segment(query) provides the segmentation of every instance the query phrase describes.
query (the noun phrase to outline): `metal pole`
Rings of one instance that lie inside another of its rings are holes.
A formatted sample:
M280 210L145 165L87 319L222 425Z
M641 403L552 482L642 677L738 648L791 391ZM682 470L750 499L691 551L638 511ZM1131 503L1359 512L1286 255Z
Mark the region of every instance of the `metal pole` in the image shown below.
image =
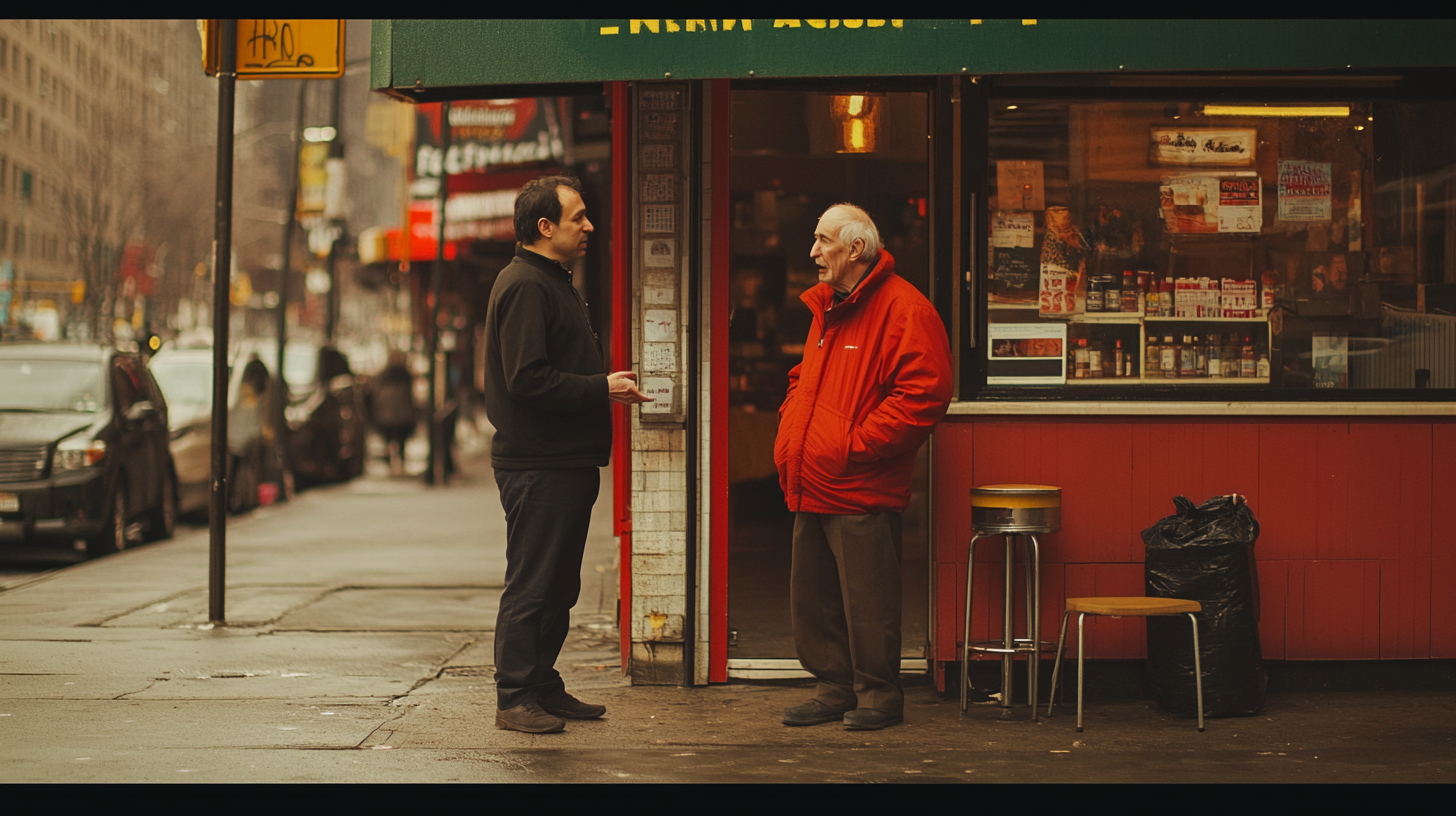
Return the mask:
M288 447L286 409L289 399L288 385L283 375L287 334L287 293L291 268L291 251L295 226L297 201L299 193L299 149L303 127L306 81L298 80L298 96L289 154L291 184L289 197L285 203L286 220L283 231L279 277L277 289L278 301L276 316L276 344L274 413L275 441L280 474L279 499L287 500L287 492L284 488L290 463Z
M445 159L451 146L451 128L449 122L451 103L447 101L442 104L440 124L441 132L441 165L437 195L437 240L436 255L431 272L431 292L428 313L427 340L430 364L431 404L429 424L430 434L430 467L426 474L426 484L445 485L445 448L449 443L443 439L444 427L439 414L445 402L444 385L441 379L439 341L439 327L440 301L444 262L447 189L448 176Z
M211 427L211 474L209 573L209 620L214 624L225 624L225 543L228 452L227 448L229 307L233 164L233 143L236 66L237 20L220 20L218 120L216 165L213 328L213 407Z
M329 290L326 296L325 323L325 336L327 345L335 345L337 329L339 305L339 296L336 270L337 240L331 240L325 266L329 281ZM329 146L329 158L342 158L342 143L339 132L341 84L343 78L337 78L332 84L331 126L335 134ZM328 224L326 228L332 229L333 224Z

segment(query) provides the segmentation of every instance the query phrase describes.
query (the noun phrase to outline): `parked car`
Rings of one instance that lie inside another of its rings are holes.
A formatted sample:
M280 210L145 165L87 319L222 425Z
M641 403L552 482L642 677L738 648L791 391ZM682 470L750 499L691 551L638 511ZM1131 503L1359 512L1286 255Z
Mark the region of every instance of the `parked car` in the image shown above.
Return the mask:
M151 359L150 367L169 404L170 449L177 475L180 513L206 513L211 501L211 431L213 395L213 356L210 348L164 348ZM282 483L285 495L293 489L291 473L279 478L278 460L273 429L267 367L259 360L254 378L248 376L251 359L239 359L239 349L234 349L229 362L229 470L227 508L235 514L262 504L260 486Z
M0 345L0 543L84 541L88 556L118 551L144 537L159 539L172 536L177 516L177 484L168 445L168 406L142 355L97 345L24 343Z
M285 410L290 470L300 487L348 480L363 473L367 452L367 422L363 387L356 383L346 356L329 346L321 346L306 340L289 340L285 348L283 374L289 390L288 404ZM255 354L268 365L276 366L276 344L270 340L248 340L239 344L239 358Z

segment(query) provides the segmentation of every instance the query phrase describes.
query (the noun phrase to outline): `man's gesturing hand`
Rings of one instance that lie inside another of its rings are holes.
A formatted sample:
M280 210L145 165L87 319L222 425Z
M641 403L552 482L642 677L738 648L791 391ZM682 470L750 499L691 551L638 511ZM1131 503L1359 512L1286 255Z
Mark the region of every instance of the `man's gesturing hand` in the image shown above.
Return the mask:
M636 374L629 371L620 371L608 374L609 397L612 401L628 405L655 401L641 393L636 386Z

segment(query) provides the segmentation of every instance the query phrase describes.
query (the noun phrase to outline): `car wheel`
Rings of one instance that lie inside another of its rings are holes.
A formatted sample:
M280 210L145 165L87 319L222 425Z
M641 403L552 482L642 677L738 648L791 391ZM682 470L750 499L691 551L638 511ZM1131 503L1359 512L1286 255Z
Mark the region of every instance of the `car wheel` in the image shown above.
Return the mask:
M176 479L169 468L165 476L158 506L153 511L148 523L147 536L149 540L162 540L169 539L174 535L178 513L178 507Z
M126 491L124 482L119 479L113 494L111 510L107 518L106 529L86 541L86 550L88 557L96 557L117 552L125 548L127 543L126 534Z

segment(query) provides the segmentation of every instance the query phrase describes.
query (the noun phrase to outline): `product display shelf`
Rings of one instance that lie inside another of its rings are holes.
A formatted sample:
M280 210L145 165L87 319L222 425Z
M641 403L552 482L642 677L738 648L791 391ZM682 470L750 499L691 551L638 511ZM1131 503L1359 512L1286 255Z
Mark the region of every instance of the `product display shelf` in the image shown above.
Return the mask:
M1271 379L1267 377L1239 378L1181 378L1103 377L1080 379L1070 378L1065 382L1069 386L1121 385L1139 386L1165 385L1193 387L1267 385Z

